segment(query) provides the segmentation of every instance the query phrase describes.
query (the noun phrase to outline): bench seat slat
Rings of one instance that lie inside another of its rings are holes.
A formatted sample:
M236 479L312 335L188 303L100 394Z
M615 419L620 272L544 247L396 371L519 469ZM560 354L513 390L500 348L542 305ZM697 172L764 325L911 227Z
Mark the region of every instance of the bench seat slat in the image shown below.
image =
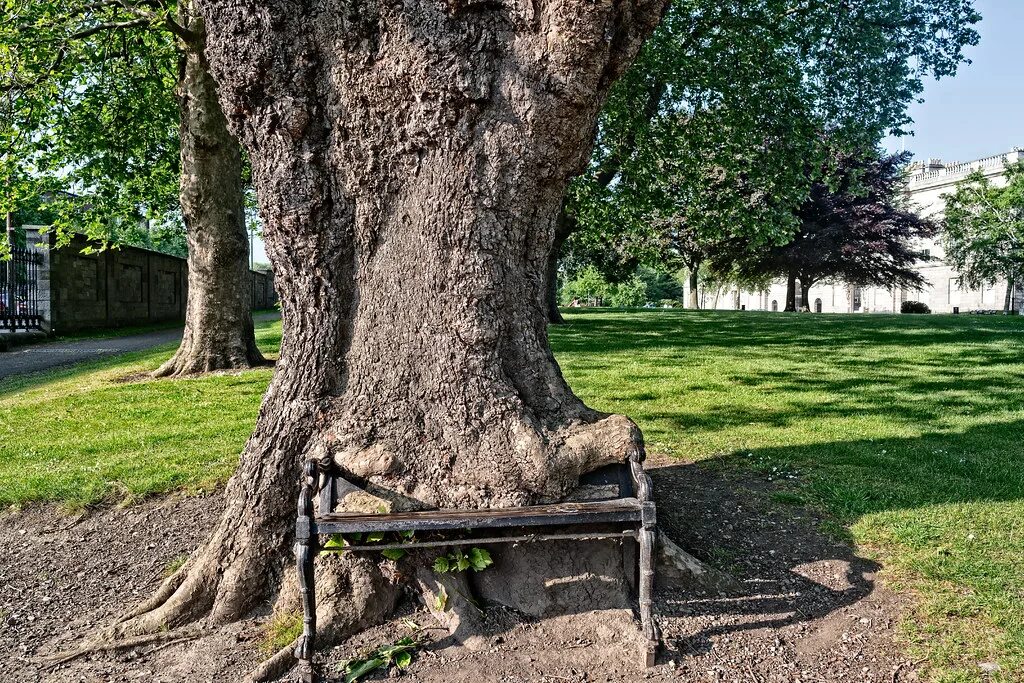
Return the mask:
M643 506L637 498L621 498L611 500L561 503L512 508L469 510L432 510L378 514L331 513L316 516L317 533L355 533L366 532L500 528L527 526L570 525L600 523L637 522L641 520Z

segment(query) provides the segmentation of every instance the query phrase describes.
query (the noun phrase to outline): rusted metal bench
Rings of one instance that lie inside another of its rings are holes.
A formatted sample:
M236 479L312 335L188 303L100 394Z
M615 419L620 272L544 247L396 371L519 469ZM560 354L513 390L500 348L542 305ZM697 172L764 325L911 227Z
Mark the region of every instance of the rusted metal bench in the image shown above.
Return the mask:
M653 666L660 635L652 616L653 564L656 514L650 477L642 469L643 451L633 451L626 463L609 466L583 477L581 485L613 487L617 495L602 499L497 509L463 510L429 510L380 514L333 512L339 501L349 494L364 491L345 479L332 461L309 461L305 463L299 500L296 533L296 552L304 614L304 627L295 652L303 680L312 683L317 680L312 661L316 635L316 608L314 578L314 559L319 552L351 552L473 545L569 540L623 539L627 541L625 559L636 588L641 629L645 639L643 661L646 666ZM341 547L324 547L319 538L325 535L408 531L429 533L429 538L399 543L348 544ZM564 527L595 526L591 531L570 531ZM501 530L509 534L487 533ZM640 547L637 554L633 541Z

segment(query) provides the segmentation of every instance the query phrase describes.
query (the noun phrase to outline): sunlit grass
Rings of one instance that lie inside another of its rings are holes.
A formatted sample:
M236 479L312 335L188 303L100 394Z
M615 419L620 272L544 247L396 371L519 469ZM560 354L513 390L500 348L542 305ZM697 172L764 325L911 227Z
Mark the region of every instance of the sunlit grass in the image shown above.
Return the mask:
M981 680L980 662L998 663L1002 669L987 680L1020 680L1024 666L1024 320L1017 318L955 316L832 316L662 311L625 313L570 313L570 326L552 332L561 365L572 386L594 408L630 415L642 426L651 450L725 467L736 465L771 473L797 473L794 490L780 493L780 503L811 501L834 514L857 543L884 561L888 579L918 594L919 613L905 623L906 638L934 665L933 678L945 681Z
M253 428L260 400L272 373L270 368L191 379L151 380L143 374L158 367L174 351L174 343L150 350L100 360L86 365L0 384L0 507L39 501L57 501L72 509L100 501L125 502L176 489L204 490L223 482L234 469L241 448ZM258 324L257 338L263 351L274 355L280 340L280 322Z

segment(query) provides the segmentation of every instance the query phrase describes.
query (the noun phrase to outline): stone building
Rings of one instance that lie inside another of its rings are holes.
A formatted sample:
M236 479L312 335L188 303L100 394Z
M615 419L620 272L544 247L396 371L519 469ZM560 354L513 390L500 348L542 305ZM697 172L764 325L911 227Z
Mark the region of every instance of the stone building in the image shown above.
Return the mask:
M962 312L1003 309L1006 291L1005 281L979 289L962 286L958 272L945 262L941 236L919 246L932 260L920 263L919 269L929 285L919 291L870 287L860 287L841 282L817 284L811 288L807 302L797 302L811 311L828 313L867 312L899 312L902 301L911 300L926 303L935 313L952 313L956 309ZM1016 147L1009 152L968 162L943 162L936 158L914 164L909 168L906 190L909 201L922 216L941 219L945 204L944 195L954 192L956 185L976 170L980 170L996 185L1005 184L1004 165L1024 159L1024 149ZM786 280L777 280L765 292L699 292L703 308L760 310L769 311L785 309ZM1017 287L1013 308L1024 313L1024 282Z

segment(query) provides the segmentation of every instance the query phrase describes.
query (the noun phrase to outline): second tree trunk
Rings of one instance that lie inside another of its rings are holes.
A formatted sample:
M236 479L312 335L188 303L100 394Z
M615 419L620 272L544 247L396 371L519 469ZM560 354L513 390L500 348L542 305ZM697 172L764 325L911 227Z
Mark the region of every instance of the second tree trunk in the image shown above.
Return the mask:
M199 47L187 51L180 85L181 111L181 208L187 231L189 283L184 336L176 354L156 372L158 376L181 375L258 366L265 362L255 343L252 315L252 282L248 264L249 245L246 227L242 178L243 166L240 145L230 133L217 97L216 84L205 67Z

